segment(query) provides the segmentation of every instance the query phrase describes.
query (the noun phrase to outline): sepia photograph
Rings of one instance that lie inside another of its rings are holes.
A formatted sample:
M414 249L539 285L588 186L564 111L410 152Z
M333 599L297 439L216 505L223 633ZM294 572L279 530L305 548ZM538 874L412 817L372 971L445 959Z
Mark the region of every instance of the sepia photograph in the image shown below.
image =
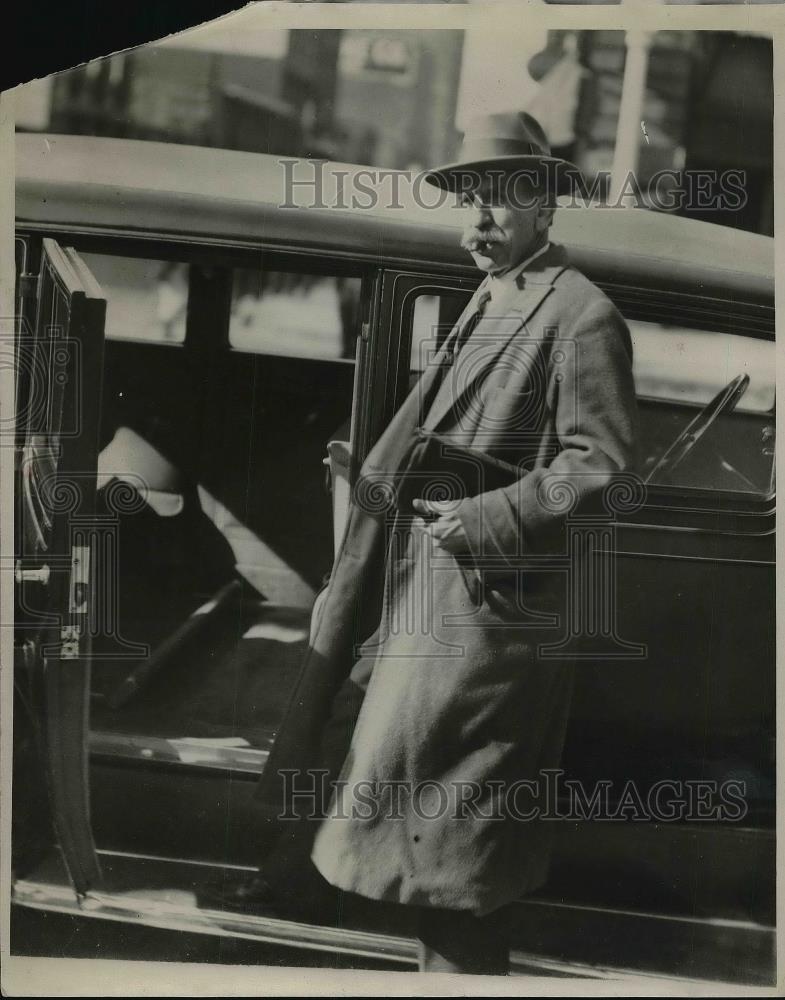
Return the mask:
M251 3L224 17L41 77L6 92L10 296L2 311L2 700L6 995L34 995L45 974L52 995L121 991L126 995L422 995L777 994L775 233L782 218L775 192L775 51L782 51L785 11L779 4L468 2L443 4ZM170 969L159 993L143 981Z

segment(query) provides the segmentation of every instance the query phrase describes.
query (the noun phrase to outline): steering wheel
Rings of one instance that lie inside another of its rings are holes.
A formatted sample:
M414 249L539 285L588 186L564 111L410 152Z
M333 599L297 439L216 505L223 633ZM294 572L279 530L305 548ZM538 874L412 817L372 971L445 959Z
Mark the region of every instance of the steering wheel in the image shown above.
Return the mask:
M660 482L666 477L686 458L712 425L720 416L733 410L748 388L750 380L749 375L743 374L735 377L705 406L678 436L673 443L660 458L645 479L646 484Z

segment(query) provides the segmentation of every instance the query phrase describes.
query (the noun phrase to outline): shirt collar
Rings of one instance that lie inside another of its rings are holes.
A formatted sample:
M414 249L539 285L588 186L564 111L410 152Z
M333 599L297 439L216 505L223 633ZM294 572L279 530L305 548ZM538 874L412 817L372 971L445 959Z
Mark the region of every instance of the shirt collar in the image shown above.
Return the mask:
M549 240L544 245L516 266L497 276L487 275L477 292L487 289L491 295L491 301L498 304L516 285L517 278L532 262L546 252L552 246Z

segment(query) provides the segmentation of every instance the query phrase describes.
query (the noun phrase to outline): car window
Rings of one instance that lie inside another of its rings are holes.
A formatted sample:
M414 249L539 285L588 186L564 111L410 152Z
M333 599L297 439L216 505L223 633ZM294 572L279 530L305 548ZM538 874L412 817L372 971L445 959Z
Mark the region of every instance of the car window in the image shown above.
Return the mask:
M705 434L689 450L685 457L661 479L656 472L651 480L675 486L766 495L770 492L774 458L775 346L772 341L697 328L628 319L633 342L635 379L641 417L643 474L648 476L661 458L709 402L738 376L747 376L750 381L733 410L719 417Z
M774 455L775 347L773 342L748 336L627 318L633 341L635 385L639 403L641 472L645 478L705 406L738 375L748 376L750 381L733 411L722 415L663 479L657 476L651 481L678 487L768 495L771 489ZM436 292L424 289L414 300L410 315L410 387L423 371L433 350L442 343L467 301L469 292Z
M361 286L361 278L263 269L237 268L233 277L229 331L229 346L238 351L328 360L354 361Z
M440 346L469 299L472 292L446 292L431 292L418 294L414 300L411 323L410 370L413 379L424 370L433 351Z
M737 406L739 412L767 412L773 408L775 392L774 343L768 341L707 330L697 330L652 322L628 320L634 347L634 371L638 396L705 405L732 379L739 374L748 374L751 382Z
M108 339L141 341L165 344L181 344L185 341L189 270L187 263L90 253L83 253L82 257L105 293L107 298L106 335Z

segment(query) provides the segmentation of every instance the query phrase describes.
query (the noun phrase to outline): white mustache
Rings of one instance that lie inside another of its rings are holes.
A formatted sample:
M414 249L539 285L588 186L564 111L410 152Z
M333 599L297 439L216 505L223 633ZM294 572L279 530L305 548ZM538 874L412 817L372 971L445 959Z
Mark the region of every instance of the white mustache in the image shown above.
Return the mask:
M471 239L462 243L463 248L471 252L487 249L497 241L487 240Z
M485 235L474 234L465 238L461 242L462 248L470 252L486 249L496 243L500 242L499 238L496 234L490 233Z

